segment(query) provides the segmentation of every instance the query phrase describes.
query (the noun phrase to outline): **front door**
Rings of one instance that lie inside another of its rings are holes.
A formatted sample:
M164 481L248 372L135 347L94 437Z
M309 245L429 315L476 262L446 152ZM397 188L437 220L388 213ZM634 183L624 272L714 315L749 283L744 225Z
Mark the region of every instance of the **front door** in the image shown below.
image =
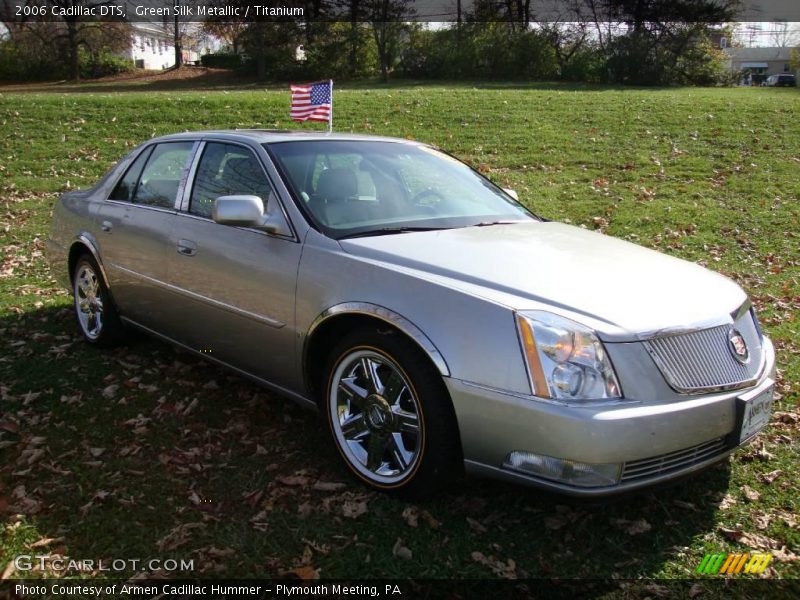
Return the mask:
M278 200L261 164L251 149L240 145L218 142L207 142L202 150L189 198L187 210L178 213L172 235L168 264L169 281L180 298L171 304L177 309L171 320L178 339L205 354L283 387L292 387L295 383L295 363L294 306L296 277L302 246L293 238L269 234L259 230L218 224L211 219L215 199L220 196L242 194L260 196L266 207Z

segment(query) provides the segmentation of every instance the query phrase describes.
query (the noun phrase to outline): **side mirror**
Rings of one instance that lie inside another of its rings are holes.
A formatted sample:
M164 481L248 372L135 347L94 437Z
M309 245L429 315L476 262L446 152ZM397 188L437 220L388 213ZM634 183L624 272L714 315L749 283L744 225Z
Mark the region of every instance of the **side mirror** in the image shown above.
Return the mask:
M248 195L219 196L215 201L212 213L212 217L215 222L227 225L251 227L260 227L264 220L264 210L263 201L258 196Z
M264 210L264 203L260 197L253 195L232 195L218 197L215 201L212 216L213 220L220 224L235 226L250 227L278 235L291 235L291 231L280 211L275 211L276 215Z
M508 195L514 199L514 200L519 201L519 199L518 195L516 191L512 189L503 188L503 191Z

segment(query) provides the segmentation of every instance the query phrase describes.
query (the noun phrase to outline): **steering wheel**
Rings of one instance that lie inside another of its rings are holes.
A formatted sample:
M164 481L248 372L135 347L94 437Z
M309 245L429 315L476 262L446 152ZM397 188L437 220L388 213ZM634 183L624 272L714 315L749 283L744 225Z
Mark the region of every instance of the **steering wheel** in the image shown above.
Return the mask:
M437 197L441 200L446 200L445 196L440 192L432 188L428 188L418 193L411 198L411 203L415 205L419 205L422 198L429 196L433 196Z

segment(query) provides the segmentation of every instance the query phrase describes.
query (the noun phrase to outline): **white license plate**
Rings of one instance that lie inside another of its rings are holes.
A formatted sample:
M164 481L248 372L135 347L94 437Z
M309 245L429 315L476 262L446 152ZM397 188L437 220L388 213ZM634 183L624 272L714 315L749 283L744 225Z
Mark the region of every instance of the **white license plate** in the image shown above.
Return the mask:
M752 397L744 397L740 398L744 403L744 409L742 425L740 432L740 443L743 442L754 435L766 425L770 420L773 397L774 386L770 386Z

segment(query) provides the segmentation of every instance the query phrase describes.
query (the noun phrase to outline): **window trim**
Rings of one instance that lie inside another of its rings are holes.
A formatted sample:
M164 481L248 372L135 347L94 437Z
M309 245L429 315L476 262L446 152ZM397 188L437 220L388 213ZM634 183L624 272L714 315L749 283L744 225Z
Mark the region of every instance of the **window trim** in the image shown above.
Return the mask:
M225 227L230 227L267 236L273 238L296 242L300 241L295 227L278 193L278 189L255 148L248 144L226 139L209 138L197 141L194 151L194 155L187 175L185 187L179 201L176 205L177 215L216 224ZM189 212L192 191L196 182L197 169L204 153L206 145L212 143L236 146L248 150L253 156L263 173L284 218L291 232L290 235L277 234L250 227L225 225L218 224L212 218L206 217Z
M148 154L143 165L141 170L136 179L131 196L135 198L135 193L138 188L141 175L149 160L149 154L151 154L155 144L147 144L134 156L130 156L130 162L110 188L105 200L112 202L130 205L135 204L130 200L125 200L115 199L110 197L116 190L123 180L135 165L136 161L146 153Z
M188 167L192 164L197 148L200 143L198 140L162 140L147 144L131 158L130 163L121 175L115 181L104 201L123 205L173 213L179 209L188 178L189 171ZM189 151L186 162L182 168L182 172L175 198L172 207L161 206L138 203L134 201L140 185L142 175L147 167L155 149L159 145L175 143L186 143L192 141L192 146ZM121 182L132 168L137 160L145 153L149 153L141 170L137 177L132 196L133 200L122 200L110 198Z

